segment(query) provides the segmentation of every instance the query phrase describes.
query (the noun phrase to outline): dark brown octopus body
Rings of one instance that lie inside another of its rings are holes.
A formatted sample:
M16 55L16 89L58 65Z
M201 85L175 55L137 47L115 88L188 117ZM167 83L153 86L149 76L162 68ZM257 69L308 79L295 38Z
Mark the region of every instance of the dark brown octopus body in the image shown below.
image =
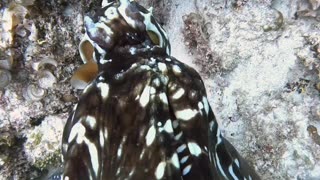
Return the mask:
M170 179L174 180L183 179L197 180L228 179L260 179L257 175L227 140L222 137L213 113L207 99L205 89L200 76L195 70L170 56L170 46L166 33L153 17L151 10L147 10L135 2L127 0L121 0L105 4L94 18L85 17L86 33L95 50L94 58L98 65L98 76L84 90L80 99L69 118L65 126L62 143L62 150L64 161L64 167L63 178L67 180L82 179L120 179L131 179L135 180L150 179Z

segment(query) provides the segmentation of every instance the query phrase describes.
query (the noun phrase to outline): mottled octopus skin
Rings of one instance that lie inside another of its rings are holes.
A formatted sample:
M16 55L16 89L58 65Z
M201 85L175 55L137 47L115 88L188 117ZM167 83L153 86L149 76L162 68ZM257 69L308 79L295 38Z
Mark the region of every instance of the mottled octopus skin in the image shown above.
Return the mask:
M194 69L168 55L168 44L153 44L146 32L136 27L125 23L123 14L117 19L124 33L113 31L111 41L107 40L105 32L95 34L97 24L87 23L86 30L95 48L95 58L98 64L99 72L98 76L87 86L65 125L62 143L62 151L64 159L64 179L111 179L130 179L134 180L153 179L191 180L236 179L259 179L258 175L251 168L228 141L222 137L212 110L208 102L204 85L200 76ZM141 23L144 19L132 13L150 13L134 2L125 0L115 2L101 9L104 10L115 6L118 10L122 6L128 8L125 15ZM103 38L99 38L98 34L104 34ZM126 37L130 33L130 38Z

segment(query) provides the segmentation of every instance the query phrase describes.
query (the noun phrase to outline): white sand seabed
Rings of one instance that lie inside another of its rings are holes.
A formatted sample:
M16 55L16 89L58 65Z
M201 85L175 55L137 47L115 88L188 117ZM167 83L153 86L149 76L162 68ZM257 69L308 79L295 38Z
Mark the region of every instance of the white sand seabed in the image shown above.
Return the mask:
M305 37L308 33L313 31L312 27L316 21L300 19L294 20L293 16L296 6L294 2L273 3L265 1L249 2L239 9L232 8L229 4L226 9L222 2L202 0L189 2L179 0L171 4L171 19L166 28L169 35L172 48L172 55L181 61L199 70L193 62L195 58L188 53L188 49L185 45L182 31L184 27L182 16L191 13L198 13L205 19L205 23L211 23L212 27L207 31L210 35L210 48L220 57L222 65L221 72L212 75L210 79L204 79L210 103L214 111L223 133L236 147L242 155L248 159L255 167L263 179L320 179L319 146L313 142L307 130L308 125L313 125L320 128L319 117L315 120L311 112L318 108L320 103L318 92L309 84L302 94L294 90L286 93L286 85L291 83L298 82L300 78L318 82L317 74L308 70L296 54L302 49L307 48ZM278 17L277 10L283 13L284 22L281 28L277 30L266 31L262 28L269 26L274 27ZM196 4L199 8L197 12Z

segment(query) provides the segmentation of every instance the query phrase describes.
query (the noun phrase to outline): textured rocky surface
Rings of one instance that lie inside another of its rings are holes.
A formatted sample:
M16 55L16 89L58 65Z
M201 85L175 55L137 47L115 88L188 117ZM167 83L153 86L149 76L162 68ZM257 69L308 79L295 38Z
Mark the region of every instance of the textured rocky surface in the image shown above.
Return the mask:
M239 1L197 0L193 1L173 0L139 0L147 7L153 6L155 15L164 26L170 38L173 56L197 69L205 80L210 101L224 134L236 147L243 156L249 160L263 179L320 179L319 133L320 123L319 73L320 51L319 0L291 1L275 0ZM31 1L23 0L11 2L5 0L0 2L0 59L0 69L10 71L11 79L6 87L0 88L0 179L26 179L37 178L60 166L59 151L59 141L64 123L72 106L81 92L72 88L69 81L76 68L82 63L78 51L78 45L83 34L83 15L91 13L101 2L64 0L54 1ZM4 78L0 70L1 81Z

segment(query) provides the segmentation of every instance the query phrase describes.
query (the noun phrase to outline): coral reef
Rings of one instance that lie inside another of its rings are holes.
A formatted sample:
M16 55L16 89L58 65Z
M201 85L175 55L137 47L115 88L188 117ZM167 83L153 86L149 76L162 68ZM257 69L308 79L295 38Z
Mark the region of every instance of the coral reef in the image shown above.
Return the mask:
M305 1L301 1L298 3L298 7L297 16L304 17L312 17L318 19L316 20L320 20L320 12L318 11L320 6L320 1L318 0L303 0Z
M0 127L1 142L0 147L0 177L6 179L33 179L41 176L49 166L60 166L60 141L62 134L63 123L66 119L71 106L76 102L79 92L74 90L70 84L70 78L75 68L81 63L77 48L83 29L83 17L81 12L88 10L81 5L87 2L70 1L46 2L42 1L22 0L21 1L5 2L1 3L0 18L1 23L0 28Z
M214 51L217 58L221 60L221 68L218 74L206 80L206 85L213 87L209 93L210 99L218 119L223 127L222 131L229 140L236 145L243 155L253 163L263 179L316 179L320 177L318 172L320 165L318 160L319 154L317 150L317 136L314 130L309 135L308 130L313 126L319 128L319 115L317 114L320 101L316 87L318 82L317 61L317 40L316 35L319 31L317 17L296 16L301 9L299 1L263 1L247 2L239 7L230 2L226 4L218 1L210 3L203 0L196 3L197 12L202 18L197 30L201 31L201 25L212 24L207 30L209 37L207 41L210 45L208 51ZM204 38L199 37L194 40L201 43ZM186 34L185 41L190 41L190 35ZM204 58L196 60L207 62ZM302 58L304 64L300 63Z
M190 13L190 14L183 16L183 19L185 24L184 35L185 43L188 48L190 53L196 57L194 61L193 61L200 69L200 70L203 74L208 76L218 72L221 65L220 63L221 61L215 53L210 49L210 45L208 40L209 36L207 30L210 25L211 27L211 23L206 23L204 22L204 18L199 14L194 13Z
M68 114L66 113L55 116L49 115L42 121L40 125L28 130L26 133L26 141L24 144L24 150L29 162L30 162L37 168L41 170L45 169L51 165L56 165L61 162L60 153L61 136Z

